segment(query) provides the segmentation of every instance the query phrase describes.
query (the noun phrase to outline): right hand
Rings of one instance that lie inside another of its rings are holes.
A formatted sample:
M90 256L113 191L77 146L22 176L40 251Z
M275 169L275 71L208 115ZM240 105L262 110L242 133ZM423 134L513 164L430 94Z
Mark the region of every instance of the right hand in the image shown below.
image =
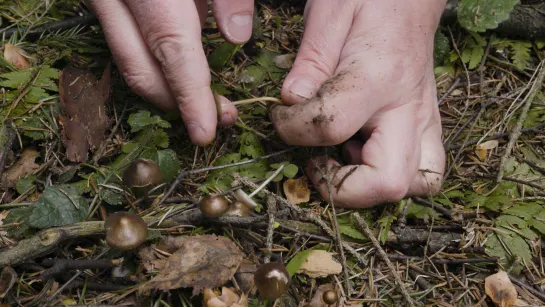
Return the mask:
M201 29L207 14L207 0L161 0L157 1L141 0L89 0L90 5L100 21L108 43L118 66L125 80L133 91L164 110L179 110L192 142L202 146L210 144L216 136L216 125L232 125L238 116L235 106L224 104L219 124L213 95L210 86L211 78L207 60L201 43ZM234 44L243 44L250 38L252 30L253 0L214 0L211 5L219 30L227 41ZM227 98L222 97L222 104L230 103Z

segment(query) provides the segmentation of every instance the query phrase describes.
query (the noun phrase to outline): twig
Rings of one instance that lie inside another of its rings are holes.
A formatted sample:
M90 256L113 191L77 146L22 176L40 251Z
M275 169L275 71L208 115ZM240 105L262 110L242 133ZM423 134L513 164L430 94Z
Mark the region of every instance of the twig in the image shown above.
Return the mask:
M5 165L7 160L7 157L13 145L13 144L15 137L15 133L12 127L12 122L11 120L7 120L5 121L4 122L4 127L5 135L7 139L5 144L0 153L0 182L2 181L2 177L4 172ZM2 133L1 129L0 133Z
M84 260L64 259L53 259L49 258L42 261L42 265L50 267L41 274L41 280L47 280L59 274L64 273L68 270L72 270L77 269L81 270L90 269L108 269L112 268L121 264L121 260L97 259Z
M486 60L490 52L491 46L493 41L495 37L496 36L492 33L490 36L485 52L483 56L479 67L480 81L480 95L484 95L484 72L485 68Z
M276 207L276 201L273 197L268 197L267 200L268 221L266 243L265 241L266 250L264 259L264 263L269 263L272 252L273 238Z
M447 259L427 258L416 256L410 256L395 254L387 254L388 259L396 261L405 261L409 260L416 261L429 261L434 264L441 265L456 265L461 264L482 263L496 263L498 259L492 258L465 258Z
M266 189L265 188L262 192L268 196L272 196L277 202L282 204L294 212L300 215L303 219L310 220L321 228L326 234L332 238L335 238L335 232L322 220L318 217L305 213L302 208L294 205L285 199L271 192ZM344 249L346 250L357 259L360 265L366 265L367 261L353 248L349 245L344 242L342 244ZM258 187L256 184L245 178L235 173L234 178L243 184L254 189Z
M445 208L440 205L426 200L420 197L413 197L413 201L414 199L418 204L432 209L438 212L451 219L455 219L456 217L454 213L449 209ZM465 219L474 218L478 215L474 212L468 212L466 213L458 213L458 216Z
M514 277L510 275L509 276L510 280L514 283L523 288L527 290L537 297L543 302L545 302L545 294L528 285Z
M121 123L123 118L126 113L127 109L127 102L125 102L124 106L118 121L111 131L111 132L107 139L103 141L100 145L98 150L95 153L93 159L93 163L96 167L99 159L100 160L107 145L107 144L114 136Z
M162 205L166 199L170 197L170 196L174 191L176 187L180 184L182 180L188 176L206 172L232 167L241 166L247 164L253 163L276 156L280 155L295 149L295 147L292 147L278 152L248 160L230 164L210 167L203 168L194 170L184 171L180 172L168 190L163 196L156 206Z
M513 148L516 142L522 133L521 132L522 126L526 118L531 105L537 94L540 90L542 86L543 81L545 77L545 61L542 61L540 65L541 66L540 70L528 95L516 125L510 135L510 139L508 143L505 151L500 161L500 164L496 180L497 184L501 182L504 175L505 170L505 166Z
M357 213L353 213L356 223L358 227L372 242L375 247L378 251L382 258L386 263L389 269L394 276L397 285L402 295L409 306L415 306L413 301L405 288L401 279L395 268L389 259L388 256L381 246L377 239L375 238L365 220Z
M329 176L331 174L330 169L326 166L326 174L324 174L321 168L317 167L322 176L326 181L328 192L329 203L331 207L332 215L332 222L335 233L335 239L341 260L342 265L345 278L347 296L350 297L352 292L350 282L350 278L346 262L346 258L344 254L344 250L342 245L343 241L340 232L333 197L331 183ZM339 189L343 182L349 175L355 171L356 167L353 167L347 174L339 184L337 190Z

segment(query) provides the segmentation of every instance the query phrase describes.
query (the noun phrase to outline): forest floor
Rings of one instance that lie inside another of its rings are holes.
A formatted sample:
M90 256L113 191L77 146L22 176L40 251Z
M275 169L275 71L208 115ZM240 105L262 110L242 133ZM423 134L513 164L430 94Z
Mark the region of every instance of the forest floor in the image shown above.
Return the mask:
M545 266L543 257L545 226L545 97L543 90L545 44L472 33L455 26L441 27L436 36L435 69L447 164L444 187L436 197L415 197L369 209L350 210L337 207L322 198L304 177L304 168L310 157L323 153L339 159L340 147L315 148L289 147L278 139L268 117L267 102L237 104L240 117L232 128L219 128L214 143L202 149L191 144L179 118L160 111L130 92L117 70L96 19L80 17L90 12L77 1L20 0L0 3L0 30L4 37L0 59L0 179L0 306L223 306L203 303L205 289L232 288L231 298L242 306L263 306L266 302L252 284L256 266L268 261L284 263L292 279L287 292L275 302L277 306L325 306L321 295L330 288L338 294L337 306L494 306L493 297L504 295L504 302L517 299L514 306L545 306ZM303 29L303 5L284 1L257 1L253 40L239 48L224 42L210 16L203 32L203 42L212 72L212 89L234 101L265 97L279 98L281 85L298 48ZM146 242L137 249L126 251L107 246L103 221L115 211L137 212L150 226ZM222 193L232 200L239 189L251 194L259 187L253 198L258 204L251 216L204 218L197 204L206 194ZM135 196L122 182L123 171L136 157L154 160L163 174L163 182L143 198ZM73 143L65 142L66 133L79 133ZM62 28L45 31L44 25L52 23ZM79 119L67 129L68 117ZM76 26L62 20L77 18Z

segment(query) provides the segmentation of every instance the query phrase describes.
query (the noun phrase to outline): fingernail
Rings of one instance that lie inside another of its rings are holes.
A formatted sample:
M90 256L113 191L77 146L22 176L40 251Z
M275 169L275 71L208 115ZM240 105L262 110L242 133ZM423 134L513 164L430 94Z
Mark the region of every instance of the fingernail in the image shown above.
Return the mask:
M289 89L290 92L296 95L307 99L311 98L316 94L318 87L313 81L309 79L304 78L302 79L298 79L294 81L291 85Z
M234 122L233 116L229 113L223 113L221 118L221 122L224 124L229 124L229 125Z
M209 137L206 132L202 126L195 122L188 122L186 125L187 130L191 140L197 145L207 145Z
M240 14L238 15L233 15L229 20L227 26L227 31L229 35L234 40L238 42L245 42L250 38L252 31L251 22L252 24L252 16L249 14Z

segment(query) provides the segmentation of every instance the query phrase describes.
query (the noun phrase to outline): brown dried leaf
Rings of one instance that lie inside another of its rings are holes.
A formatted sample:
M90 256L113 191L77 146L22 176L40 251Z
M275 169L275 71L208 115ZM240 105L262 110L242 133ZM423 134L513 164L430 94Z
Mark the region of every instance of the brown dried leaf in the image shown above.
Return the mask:
M5 297L6 295L10 290L16 281L17 279L17 274L13 268L9 267L5 267L0 273L0 299Z
M303 263L299 268L296 273L301 274L301 273L307 275L312 278L319 278L328 276L338 274L342 272L342 265L336 261L333 257L333 253L328 252L324 250L311 250Z
M110 92L110 66L109 64L103 73L101 80L97 80L93 74L89 71L70 66L64 69L59 76L59 91L61 112L60 121L63 127L63 132L62 136L66 151L67 158L73 162L86 162L89 150L93 151L97 149L104 139L105 133L109 122L106 112L106 104L109 98Z
M487 141L477 145L475 150L476 154L481 161L485 160L489 150L491 150L497 147L498 147L499 143L497 140L490 140L488 141Z
M204 289L203 298L203 307L247 307L248 305L247 297L243 294L241 295L237 294L233 288L222 287L222 292L221 294L217 291L207 288Z
M493 302L500 306L505 307L511 307L516 302L517 298L517 291L515 287L510 280L506 272L501 270L497 273L489 276L485 279L485 291L487 295L491 298Z
M20 47L12 45L13 44L6 43L4 47L4 58L18 69L23 70L28 69L30 66L25 53Z
M27 148L22 151L20 156L18 160L8 169L2 181L4 184L6 189L14 187L19 178L25 177L27 175L32 173L41 167L35 163L35 159L40 155L35 149Z
M244 259L240 265L236 273L235 274L235 278L238 285L241 291L245 293L253 294L257 291L254 280L254 275L257 270L257 265L248 259Z
M294 204L307 203L310 199L310 190L308 184L308 180L306 176L303 176L297 179L288 179L284 182L283 187L284 193L288 201Z
M145 291L152 289L166 291L179 288L193 288L193 294L196 295L204 288L216 288L222 286L233 277L243 258L243 253L234 242L224 237L220 237L213 235L205 235L201 236L179 237L167 237L163 251L170 253L173 249L177 249L166 260L162 269L152 280L142 286L140 290Z

